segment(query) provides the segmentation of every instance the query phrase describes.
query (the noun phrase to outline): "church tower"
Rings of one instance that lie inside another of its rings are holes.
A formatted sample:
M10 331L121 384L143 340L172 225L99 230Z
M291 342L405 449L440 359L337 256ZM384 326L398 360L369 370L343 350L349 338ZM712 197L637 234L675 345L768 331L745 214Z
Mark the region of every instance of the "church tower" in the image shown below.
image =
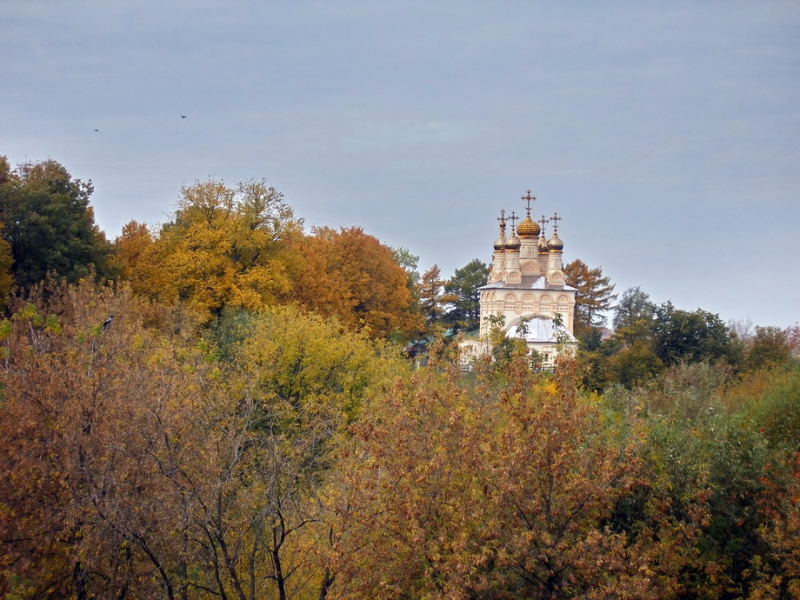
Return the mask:
M552 368L557 354L567 349L575 350L578 345L573 333L576 290L565 283L562 256L564 244L558 234L560 218L556 212L550 219L543 216L538 223L531 218L532 204L537 200L529 191L521 199L525 203L526 217L516 226L517 217L513 211L507 219L505 210L500 211L498 236L496 240L487 284L480 288L480 330L467 336L460 346L462 363L467 364L472 360L491 351L489 336L492 327L500 323L506 337L524 339L530 351L537 351L545 368ZM552 222L553 235L547 240L544 227Z

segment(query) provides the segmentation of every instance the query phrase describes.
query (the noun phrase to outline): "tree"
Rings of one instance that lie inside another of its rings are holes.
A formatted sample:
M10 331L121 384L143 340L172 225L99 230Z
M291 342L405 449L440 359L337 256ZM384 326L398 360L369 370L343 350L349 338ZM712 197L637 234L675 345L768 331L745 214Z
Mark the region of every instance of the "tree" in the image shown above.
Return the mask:
M405 374L408 365L387 347L373 344L366 335L346 332L339 324L286 307L268 309L256 315L241 310L200 339L177 318L161 331L146 327L142 316L146 300L83 281L79 286L60 285L27 304L16 299L13 318L0 323L0 380L4 392L0 425L0 467L8 484L0 487L0 594L4 597L188 598L197 595L245 599L307 597L330 585L318 558L328 541L318 489L350 424L384 391L388 380ZM217 343L219 329L228 330L229 346L223 353ZM116 313L112 325L103 328L103 321L110 312Z
M318 227L294 247L302 258L302 266L296 280L292 298L306 308L324 316L334 316L343 324L352 330L368 329L374 338L386 338L398 332L405 337L421 331L420 317L408 286L408 273L395 261L393 251L374 237L367 234L359 227L343 228L338 231L327 227Z
M464 330L471 330L479 328L480 312L480 295L479 288L487 283L489 269L487 265L478 259L474 259L463 267L455 270L453 277L445 284L445 291L446 295L442 300L450 303L450 307L446 314L446 321Z
M800 453L794 453L789 460L790 475L786 486L769 485L763 496L761 509L769 520L759 528L759 534L769 547L763 558L759 556L754 562L757 579L748 598L755 600L765 600L773 598L800 598Z
M406 247L392 248L390 246L395 262L405 270L408 276L408 288L415 294L420 281L420 275L417 269L419 261L419 256L414 255Z
M756 326L754 334L746 351L745 364L750 371L755 371L761 368L780 365L785 363L792 357L792 350L789 338L789 332L780 328L771 326L765 327Z
M13 287L14 281L12 272L13 258L10 244L6 240L1 237L3 226L0 222L0 310L5 309L6 300Z
M429 325L437 323L442 317L444 310L441 305L442 293L445 283L441 276L441 271L438 265L434 265L423 274L419 287L420 308Z
M624 291L621 298L615 307L612 324L615 330L626 338L637 337L635 338L646 337L649 333L649 327L652 322L656 306L650 299L649 295L638 286Z
M336 516L331 568L335 576L330 595L341 598L360 597L545 598L668 597L677 586L665 569L675 567L669 556L680 555L682 539L656 518L637 522L638 532L629 536L611 527L613 513L638 478L637 435L605 430L596 408L576 396L569 366L562 363L561 376L554 383L531 374L524 356L506 365L508 378L498 385L495 378L473 389L460 387L458 377L442 378L435 370L419 371L411 382L395 384L384 401L352 428L355 434L344 455L344 475L333 482L332 504ZM662 512L652 505L652 516Z
M656 307L652 329L653 343L653 351L667 367L681 362L718 361L731 358L732 338L730 331L719 316L699 309L689 312L674 308L671 301Z
M131 221L123 226L120 236L114 242L114 257L113 261L121 280L129 281L139 265L140 260L149 246L153 243L153 237L146 224L135 221Z
M72 177L62 165L50 159L36 163L23 163L11 172L5 157L0 157L0 222L4 223L3 237L10 246L14 262L11 266L15 284L26 290L45 279L49 272L74 284L93 270L101 277L113 276L109 263L111 246L95 223L93 211L89 203L93 188L91 182L85 183Z
M566 283L577 289L574 323L574 332L579 335L588 333L592 328L603 327L607 321L603 313L611 308L616 297L613 293L615 285L610 282L610 277L604 277L601 266L591 269L580 260L576 259L564 268Z
M614 381L629 389L644 383L663 372L664 366L662 362L653 351L648 341L640 339L611 357L608 361L608 370Z
M131 231L130 239L124 240L122 248L132 246L137 239L146 243L130 275L134 289L164 303L183 302L202 324L219 317L226 306L255 310L273 304L288 296L291 288L293 260L287 249L290 241L301 236L302 222L294 216L293 210L284 200L282 194L261 180L248 180L231 189L222 182L210 180L184 188L173 219L163 227L152 244L147 245L142 232Z

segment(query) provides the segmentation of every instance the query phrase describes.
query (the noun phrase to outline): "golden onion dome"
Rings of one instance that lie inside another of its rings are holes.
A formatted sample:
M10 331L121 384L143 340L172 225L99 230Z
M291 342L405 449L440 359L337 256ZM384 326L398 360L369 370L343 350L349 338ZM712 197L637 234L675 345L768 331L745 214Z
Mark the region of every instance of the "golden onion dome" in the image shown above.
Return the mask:
M543 234L539 239L538 246L538 250L539 254L546 254L548 251L548 244L546 239Z
M504 234L501 230L501 232L497 239L494 243L494 250L498 252L504 252L506 245L506 239Z
M528 214L525 219L516 228L518 234L520 238L536 238L540 233L540 226L530 218Z
M555 232L548 243L548 251L562 251L564 246L562 241Z

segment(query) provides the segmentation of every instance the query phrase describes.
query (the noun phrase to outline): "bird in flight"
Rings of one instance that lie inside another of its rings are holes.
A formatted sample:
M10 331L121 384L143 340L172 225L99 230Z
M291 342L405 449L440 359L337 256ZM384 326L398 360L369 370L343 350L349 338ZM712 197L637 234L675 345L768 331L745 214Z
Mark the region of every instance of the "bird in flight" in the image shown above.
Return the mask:
M181 115L181 118L184 119L186 118L186 115Z
M99 132L99 129L96 129L93 131L98 132Z

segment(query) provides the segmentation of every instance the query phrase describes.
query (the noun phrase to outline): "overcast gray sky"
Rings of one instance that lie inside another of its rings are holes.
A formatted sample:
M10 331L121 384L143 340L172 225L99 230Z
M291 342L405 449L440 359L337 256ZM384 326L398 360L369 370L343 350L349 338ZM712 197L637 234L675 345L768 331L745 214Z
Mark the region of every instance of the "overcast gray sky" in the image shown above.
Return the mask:
M787 326L798 322L800 301L800 2L600 2L338 1L316 2L22 1L0 0L0 150L12 163L53 157L79 178L94 181L93 203L99 225L112 240L127 221L165 222L183 186L211 176L228 182L263 177L282 192L306 225L359 226L391 246L403 246L420 256L421 271L437 262L446 276L476 257L489 263L500 208L524 212L520 198L529 188L537 198L535 217L559 212L565 260L579 259L609 275L619 291L639 284L657 303L669 300L682 309L704 308L726 319L751 319L755 324Z

